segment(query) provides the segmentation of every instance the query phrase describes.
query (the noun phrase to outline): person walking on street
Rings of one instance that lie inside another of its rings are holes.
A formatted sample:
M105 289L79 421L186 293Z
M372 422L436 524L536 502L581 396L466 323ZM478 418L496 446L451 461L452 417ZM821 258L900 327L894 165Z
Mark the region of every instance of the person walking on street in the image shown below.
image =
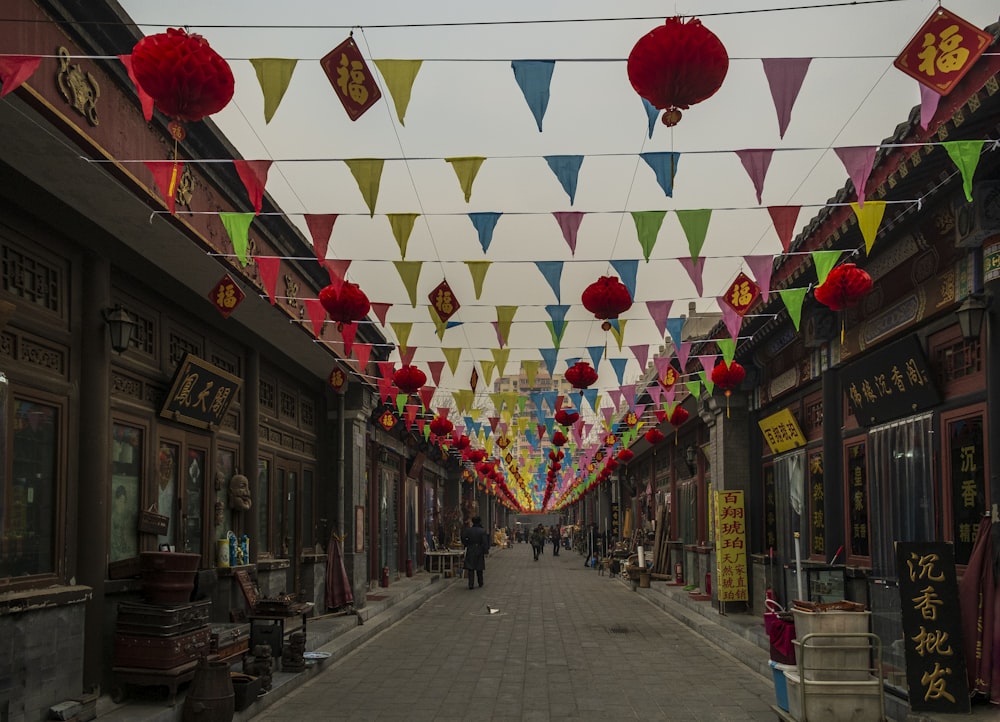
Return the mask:
M490 544L489 535L482 526L482 522L480 516L474 516L471 521L472 525L464 529L461 535L461 540L465 549L465 558L463 567L467 571L468 579L468 587L471 591L474 587L474 581L478 580L478 586L482 588L485 565L485 558L488 554Z
M546 536L546 531L543 525L540 522L531 533L530 541L534 556L534 560L537 561L540 554L542 554Z
M559 554L561 538L561 533L560 528L556 525L550 526L550 536L553 546L553 556L558 556Z

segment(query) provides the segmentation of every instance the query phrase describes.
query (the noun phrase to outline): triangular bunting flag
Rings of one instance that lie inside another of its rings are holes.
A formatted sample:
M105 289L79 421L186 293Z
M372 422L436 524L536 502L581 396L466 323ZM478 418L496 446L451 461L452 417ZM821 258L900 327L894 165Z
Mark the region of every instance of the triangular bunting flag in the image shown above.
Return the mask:
M0 82L2 86L0 90L0 98L13 91L27 80L39 67L41 60L41 56L21 55L9 55L0 58Z
M878 230L884 215L886 205L886 201L869 201L864 207L852 202L851 206L858 220L859 228L865 241L866 255L869 255L876 239Z
M677 210L677 217L683 229L688 242L690 256L692 261L698 261L707 235L707 230L711 217L712 209L699 209L695 210ZM702 295L699 288L698 296ZM700 280L695 285L700 286Z
M941 97L934 89L923 83L918 82L921 102L920 109L920 124L922 129L927 130L931 121L936 113Z
M651 318L656 326L662 339L665 335L666 323L672 306L673 300L660 300L656 301L647 301L646 306Z
M129 54L123 54L118 56L125 68L130 79L135 87L144 118L147 123L151 121L153 115L154 103L153 98L144 90L139 85L135 78L132 62L132 56ZM6 92L6 81L3 88ZM1 64L3 59L0 59Z
M584 155L563 155L561 156L545 156L546 161L570 199L570 205L574 204L580 168L584 159Z
M422 60L402 59L383 59L373 61L382 75L388 90L393 99L395 109L400 125L406 126L404 120L411 96L412 86L422 65Z
M456 373L462 350L461 348L441 348L441 351L445 358L448 364L450 372L454 375Z
M773 269L773 263L774 257L770 255L760 255L756 256L744 256L744 260L760 290L763 299L766 303L769 297L770 285Z
M504 377L506 365L509 359L510 349L491 349L491 353L500 378Z
M696 289L697 294L699 297L703 295L703 272L706 258L702 257L696 260L689 258L679 258L678 260L687 272Z
M314 249L318 262L323 263L326 259L329 241L332 233L332 229L338 217L338 214L305 214L304 218L313 241Z
M339 329L344 345L344 352L345 356L349 356L353 350L354 341L358 328L358 324L355 322L342 324Z
M504 345L506 345L510 332L512 321L518 309L517 306L496 306L497 320L497 332Z
M801 316L801 311L804 298L808 290L807 288L784 289L778 292L789 314L791 320L796 331L799 331Z
M426 364L431 375L431 378L435 386L440 386L441 380L441 375L445 361L428 361Z
M635 299L636 289L636 280L638 264L638 259L631 259L629 260L611 260L610 264L617 272L621 278L621 282L626 286L631 298Z
M716 343L718 347L723 359L727 364L731 364L734 359L736 344L734 339L717 339Z
M494 230L501 213L495 212L478 212L476 213L469 213L468 216L477 231L480 243L484 254L487 252L492 240Z
M526 376L528 387L531 388L535 386L535 380L540 363L540 360L521 360L521 366Z
M354 355L359 365L359 370L362 375L366 375L366 369L368 365L373 345L368 343L355 343L353 346Z
M389 220L393 235L400 250L401 258L405 259L407 244L413 228L415 220L420 214L410 213L391 213L386 215Z
M264 103L264 116L266 125L271 121L287 89L297 64L297 59L277 58L251 58L250 62L253 66L263 95Z
M654 172L657 181L667 197L672 197L673 187L673 183L679 161L680 152L656 152L654 153L642 153L640 156Z
M640 372L642 372L646 369L649 349L649 345L645 344L638 345L631 345L629 348L640 367Z
M322 333L324 324L326 317L326 310L318 299L310 299L303 300L312 328L315 337L319 338Z
M401 355L406 353L408 338L412 328L412 322L389 322L397 341L399 349Z
M434 307L430 305L428 305L429 316L434 324L436 334L439 340L443 341L443 337L449 325L446 321L442 320Z
M577 238L580 225L585 213L581 212L554 212L553 215L559 225L565 240L571 251L571 255L575 255L575 250L577 242Z
M682 374L686 373L686 369L688 362L688 357L691 349L692 343L691 341L683 341L677 346L675 350L679 365Z
M550 86L555 64L554 60L514 60L511 64L515 79L535 119L539 132L542 131L543 120L550 97Z
M768 211L784 252L788 253L800 210L800 206L769 206Z
M480 299L482 293L484 280L492 261L465 261L473 281L476 301Z
M226 212L218 214L232 242L236 256L244 267L248 264L247 252L248 244L248 229L254 217L254 213L231 213Z
M175 161L147 161L143 163L152 174L154 181L164 200L171 215L175 214L177 184L183 173L184 160Z
M384 328L386 324L386 319L387 313L392 304L379 302L371 302L371 310L374 312L382 327Z
M339 294L342 286L346 278L346 274L352 262L352 259L325 259L321 264L327 271L331 284L336 292Z
M558 349L561 345L561 341L565 331L565 322L546 321L545 324L549 331L554 346Z
M682 333L686 320L685 318L681 317L677 318L668 318L665 325L675 348L676 349L680 347L682 343Z
M980 140L968 140L966 141L947 141L943 143L948 154L962 175L964 192L967 201L971 203L973 199L972 194L972 183L974 174L978 164L984 141Z
M762 202L762 191L764 182L774 151L770 149L746 149L735 151L751 180L754 186L758 205Z
M265 256L254 256L253 258L257 266L260 279L265 291L269 297L271 305L275 305L275 294L280 266L281 257Z
M611 327L611 332L617 343L618 349L620 352L622 349L624 334L627 323L627 319L614 319L610 321Z
M412 308L417 308L417 297L416 299L417 286L422 266L423 261L392 261L399 275L408 294Z
M484 381L488 386L492 384L493 375L495 367L495 362L483 359L479 361L480 367L482 368Z
M872 169L877 148L873 146L856 146L835 148L833 149L842 162L854 186L857 196L857 201L860 206L864 206L865 196L865 188Z
M660 110L643 97L642 102L646 113L648 129L648 138L651 140L655 126L660 113Z
M742 318L736 310L726 301L724 297L718 297L718 304L722 314L723 321L730 334L732 340L737 340L742 323Z
M627 358L611 358L609 362L616 374L616 378L620 386L623 382L623 377L627 362ZM632 399L630 406L634 405L634 385L632 388Z
M598 368L605 349L604 346L591 346L586 348L591 360L591 364L595 370Z
M384 159L345 159L345 163L349 168L357 183L359 189L372 217L375 210L384 163Z
M647 263L657 240L658 233L661 227L666 211L633 211L631 214L635 225L640 245L643 251L643 257Z
M544 349L539 349L540 354L546 367L548 373L551 378L554 378L556 373L555 366L556 368L558 349L556 348L548 348Z
M261 208L263 195L269 169L273 161L267 160L248 161L244 160L234 160L233 163L238 175L243 183L255 213L259 215Z
M817 276L817 285L822 285L825 281L830 271L836 264L842 254L842 250L828 250L826 251L815 251L811 253Z
M561 302L560 285L561 274L563 269L563 261L536 261L535 264L538 269L555 294L557 302Z
M768 83L777 114L779 136L783 138L790 121L791 113L810 63L811 58L762 58L763 67Z
M470 201L473 183L482 165L486 158L482 157L473 157L453 157L443 159L450 164L451 164L458 179L463 192L466 203Z

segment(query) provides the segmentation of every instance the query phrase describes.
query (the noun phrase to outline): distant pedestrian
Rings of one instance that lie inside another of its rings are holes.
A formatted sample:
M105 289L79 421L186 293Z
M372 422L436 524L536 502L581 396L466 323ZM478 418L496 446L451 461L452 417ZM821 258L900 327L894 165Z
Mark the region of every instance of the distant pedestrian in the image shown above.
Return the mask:
M538 560L540 554L542 554L546 537L546 529L540 522L531 533L530 537L530 541L532 548L535 562Z
M550 536L553 546L553 556L558 556L559 554L561 538L561 533L560 528L556 525L550 526Z
M485 561L490 545L489 535L482 526L482 522L480 516L473 516L472 525L464 529L461 536L462 543L465 548L465 558L463 567L467 571L468 579L468 587L471 591L474 587L474 581L478 579L478 586L482 588L485 565Z

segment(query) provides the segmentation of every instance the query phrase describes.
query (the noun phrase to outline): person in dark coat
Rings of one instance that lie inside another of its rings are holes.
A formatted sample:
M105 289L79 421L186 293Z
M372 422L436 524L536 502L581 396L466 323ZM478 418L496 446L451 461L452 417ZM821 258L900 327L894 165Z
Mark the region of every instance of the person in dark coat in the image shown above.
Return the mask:
M544 545L547 533L543 524L539 523L530 534L530 541L532 548L535 562L539 557L543 552Z
M553 546L553 556L558 556L561 542L561 532L559 527L555 525L550 527L550 536Z
M472 525L464 529L461 535L461 540L465 549L465 558L463 566L468 575L468 587L471 591L474 587L474 575L478 581L478 586L482 588L485 565L485 561L490 545L489 535L483 527L480 516L472 517Z

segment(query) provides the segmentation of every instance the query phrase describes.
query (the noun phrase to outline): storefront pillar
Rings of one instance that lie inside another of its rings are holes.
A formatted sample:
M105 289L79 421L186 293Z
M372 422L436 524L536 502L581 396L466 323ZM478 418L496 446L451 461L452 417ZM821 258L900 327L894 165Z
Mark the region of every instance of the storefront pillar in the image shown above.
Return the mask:
M992 541L994 549L1000 549L1000 512L1000 454L994 459L992 452L1000 449L1000 364L993 359L993 353L1000 353L997 343L1000 339L1000 278L987 282L985 289L990 301L989 309L985 316L981 338L982 349L981 356L986 366L986 372L988 441L987 446L990 492L992 527Z
M827 557L832 559L838 549L844 548L845 542L845 505L842 440L841 435L843 405L839 370L830 367L822 375L823 486L824 490L823 506L825 527L824 546L827 551ZM841 564L846 563L846 553L842 553L836 561Z
M251 494L255 504L251 511L244 515L245 532L250 538L250 560L257 560L259 552L262 532L260 525L260 505L261 487L258 468L259 449L260 387L260 354L255 348L247 348L245 356L244 383L242 401L243 428L247 431L243 434L243 473L250 482Z

